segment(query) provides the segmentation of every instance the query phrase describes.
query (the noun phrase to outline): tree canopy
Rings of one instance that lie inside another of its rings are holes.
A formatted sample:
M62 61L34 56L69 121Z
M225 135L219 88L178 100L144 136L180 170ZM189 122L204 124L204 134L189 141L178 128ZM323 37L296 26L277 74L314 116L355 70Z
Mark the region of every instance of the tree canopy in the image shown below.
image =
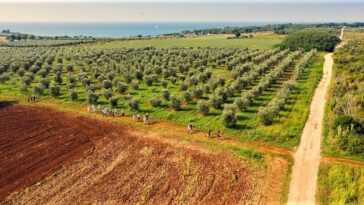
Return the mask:
M290 34L285 38L279 46L283 48L293 50L304 49L305 51L309 51L313 49L315 49L323 51L333 51L337 43L341 42L340 41L339 37L336 35L325 31L311 30L307 30L305 31L301 31Z

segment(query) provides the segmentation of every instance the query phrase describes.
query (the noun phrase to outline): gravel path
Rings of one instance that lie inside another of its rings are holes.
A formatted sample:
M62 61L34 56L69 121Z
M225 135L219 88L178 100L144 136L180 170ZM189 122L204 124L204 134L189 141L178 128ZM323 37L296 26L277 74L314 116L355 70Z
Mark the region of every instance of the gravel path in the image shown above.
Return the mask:
M325 55L325 60L323 68L323 76L319 84L316 89L310 108L310 113L305 125L301 138L301 142L295 155L295 161L292 172L292 176L288 199L288 205L297 204L315 204L317 175L320 162L320 147L322 132L325 105L328 88L332 74L333 59L332 57L333 53L329 53ZM342 29L340 37L342 39L344 29Z

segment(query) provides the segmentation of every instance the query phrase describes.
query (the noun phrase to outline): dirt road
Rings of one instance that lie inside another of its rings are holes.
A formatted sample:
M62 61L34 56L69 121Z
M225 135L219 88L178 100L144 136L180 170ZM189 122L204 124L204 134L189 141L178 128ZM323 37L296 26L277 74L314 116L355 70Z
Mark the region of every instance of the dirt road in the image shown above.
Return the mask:
M325 55L325 60L323 68L323 76L314 94L310 109L310 113L305 125L301 138L301 142L295 156L295 160L292 172L292 178L289 191L288 202L289 205L296 204L315 204L317 175L320 162L320 148L322 132L324 112L328 87L329 85L332 74L333 59L332 57L333 53L329 53ZM340 37L342 40L344 28L342 29Z

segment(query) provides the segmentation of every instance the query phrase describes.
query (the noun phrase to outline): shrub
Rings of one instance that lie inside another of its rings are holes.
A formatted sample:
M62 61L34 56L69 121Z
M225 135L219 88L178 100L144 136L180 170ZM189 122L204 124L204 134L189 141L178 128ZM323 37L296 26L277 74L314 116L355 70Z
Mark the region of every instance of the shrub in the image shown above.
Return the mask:
M188 89L188 85L186 83L182 82L180 85L180 90L182 91L186 91Z
M185 102L189 102L192 101L192 96L191 92L187 91L183 93L183 97L185 101Z
M263 107L259 109L258 114L259 118L262 124L263 123L265 125L271 125L273 122L274 113L272 109L269 107Z
M59 84L61 84L63 80L62 81L61 73L59 72L57 72L54 77L54 81Z
M240 111L244 111L245 110L250 106L250 102L246 97L242 96L242 97L236 99L234 103L239 109Z
M111 86L113 86L111 81L109 80L103 80L102 83L102 87L105 89L109 89L113 87Z
M234 108L228 106L224 108L223 115L223 125L226 127L231 128L235 127L235 126L237 122L237 118L235 112L236 112Z
M340 41L339 37L326 31L319 31L310 30L306 31L301 31L290 34L285 38L279 46L285 49L296 50L300 49L301 48L305 50L305 51L309 51L313 49L316 49L322 51L329 51L329 52L333 51L337 43L341 42Z
M167 88L168 84L168 82L166 81L162 81L161 83L162 87Z
M39 85L41 84L37 85L34 86L32 92L33 90L33 94L38 95L42 95L44 90L44 89L43 85Z
M139 108L139 101L134 98L131 98L128 102L129 109L132 110L138 110Z
M48 79L46 78L41 78L39 81L39 83L43 85L45 88L49 88L49 83L50 83Z
M224 102L222 97L220 96L214 95L216 94L211 94L209 98L209 100L212 106L216 109L222 109L222 106Z
M73 72L73 66L71 64L67 64L66 67L67 72Z
M23 77L25 73L25 72L24 68L19 68L21 69L17 70L17 74L21 77Z
M198 100L197 103L197 108L198 112L203 114L204 115L208 115L210 110L210 105L208 101L204 100Z
M97 101L99 97L99 95L91 91L89 91L87 95L87 96L86 100L88 104L96 104Z
M179 97L175 96L171 96L170 99L170 107L175 110L177 111L181 109L181 99Z
M74 101L78 99L78 95L76 91L75 90L71 90L69 94L69 96L70 100Z
M112 96L112 91L109 89L104 89L103 91L103 95L108 101Z
M125 93L127 91L128 87L127 85L121 82L118 82L116 86L117 92L121 94Z
M153 78L150 76L146 76L145 75L144 80L146 84L146 85L151 86L153 85Z
M158 95L154 94L153 95L150 100L150 104L154 107L157 107L161 105L162 101L160 97Z
M58 85L53 85L49 87L49 92L52 97L58 97L60 94L60 86Z
M118 101L119 100L118 97L113 97L109 98L109 103L111 107L117 107Z
M168 100L170 99L170 93L168 89L163 89L162 91L162 95L163 99Z
M26 92L28 89L28 85L24 84L22 84L19 89L21 92Z
M139 84L136 82L132 82L131 85L134 90L140 89L139 88Z
M33 80L32 77L28 76L24 76L22 79L23 84L30 85L30 84L32 81ZM9 77L5 75L1 75L3 76L0 76L0 82L4 82L9 79Z
M193 96L197 99L201 99L203 96L204 91L203 90L201 87L196 87L191 91L193 92Z
M67 86L68 89L71 90L75 88L75 84L73 83L68 83Z

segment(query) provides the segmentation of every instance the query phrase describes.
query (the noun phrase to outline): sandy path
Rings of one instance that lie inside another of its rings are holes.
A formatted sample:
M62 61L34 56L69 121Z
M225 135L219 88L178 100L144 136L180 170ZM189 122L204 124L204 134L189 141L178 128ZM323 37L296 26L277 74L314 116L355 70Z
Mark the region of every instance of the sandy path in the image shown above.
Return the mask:
M332 57L333 53L329 53L325 55L325 60L323 68L323 76L314 94L310 109L310 113L305 125L301 138L301 142L295 155L295 161L292 172L292 178L289 191L288 202L289 205L296 204L315 204L315 200L317 175L320 162L320 147L322 132L324 112L328 87L329 85L332 74L333 59ZM340 36L341 40L343 36L343 28Z

